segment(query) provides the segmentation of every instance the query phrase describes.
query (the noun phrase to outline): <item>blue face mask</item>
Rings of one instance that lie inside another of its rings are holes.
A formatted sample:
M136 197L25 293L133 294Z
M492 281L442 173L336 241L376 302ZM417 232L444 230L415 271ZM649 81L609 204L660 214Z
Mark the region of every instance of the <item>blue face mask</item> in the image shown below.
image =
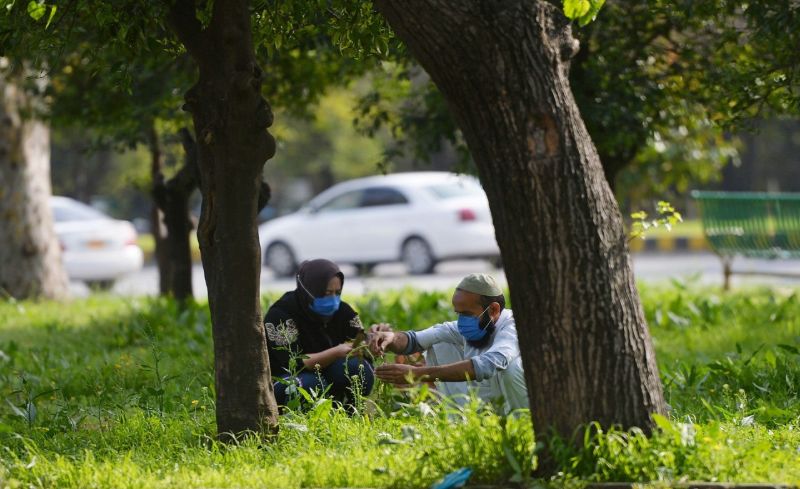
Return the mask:
M481 341L486 335L488 330L481 328L480 319L489 308L488 306L480 315L474 316L459 314L457 324L458 330L460 334L470 341Z
M314 299L310 307L313 312L322 316L331 316L340 308L341 298L337 295L332 295Z
M320 297L315 297L307 290L298 277L298 282L303 289L311 296L313 300L309 308L315 313L321 316L332 316L339 309L341 302L340 296L333 294L335 295Z

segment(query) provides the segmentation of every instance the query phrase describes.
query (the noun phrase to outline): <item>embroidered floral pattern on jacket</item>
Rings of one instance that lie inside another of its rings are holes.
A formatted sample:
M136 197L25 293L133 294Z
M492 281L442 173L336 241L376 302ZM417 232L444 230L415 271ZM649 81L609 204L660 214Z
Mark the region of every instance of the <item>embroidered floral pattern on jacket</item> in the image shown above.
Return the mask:
M265 324L266 333L269 340L279 346L287 346L297 341L299 333L295 322L293 319L289 319L284 322L279 323L277 326L269 322Z

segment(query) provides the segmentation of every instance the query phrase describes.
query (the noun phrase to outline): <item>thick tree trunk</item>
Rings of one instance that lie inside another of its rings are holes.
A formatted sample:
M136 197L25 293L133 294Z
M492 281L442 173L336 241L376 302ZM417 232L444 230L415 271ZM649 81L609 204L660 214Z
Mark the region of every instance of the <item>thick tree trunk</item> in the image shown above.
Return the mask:
M151 124L148 137L151 157L151 177L153 181L153 190L154 202L151 212L151 231L154 241L154 255L159 277L159 292L163 297L172 293L171 282L173 274L172 263L169 258L167 241L169 234L165 223L163 206L159 204L157 196L159 191L159 187L163 185L162 162L162 154L160 140L153 121Z
M569 438L579 426L595 420L606 426L652 428L651 413L665 413L665 404L652 345L632 273L621 216L568 85L568 61L578 48L567 20L558 8L543 1L478 2L438 0L376 0L377 6L441 90L466 138L488 197L509 282L529 390L534 428L540 433L554 431Z
M198 234L208 293L213 329L217 397L216 412L218 432L223 441L247 431L271 431L277 428L277 409L273 393L260 307L260 251L256 223L256 217L263 164L275 153L275 141L266 129L272 124L272 111L261 95L262 73L255 58L251 33L249 4L247 0L214 1L211 22L204 28L196 18L195 5L191 0L177 0L170 13L170 23L199 67L199 81L187 92L185 109L192 113L197 141L201 193L203 198Z
M34 110L32 98L17 85L2 64L5 60L0 57L0 299L9 296L17 299L36 298L62 299L68 296L68 280L62 264L60 246L54 230L52 213L49 204L51 194L49 128L40 121L25 118L24 114Z
M188 130L184 128L180 132L185 153L184 165L172 179L165 181L160 169L153 176L154 180L153 195L155 205L162 216L164 230L163 241L165 266L159 261L160 274L165 283L161 295L173 295L181 304L193 296L192 283L192 263L190 238L193 227L189 207L190 196L198 186L199 179L198 172L196 144Z

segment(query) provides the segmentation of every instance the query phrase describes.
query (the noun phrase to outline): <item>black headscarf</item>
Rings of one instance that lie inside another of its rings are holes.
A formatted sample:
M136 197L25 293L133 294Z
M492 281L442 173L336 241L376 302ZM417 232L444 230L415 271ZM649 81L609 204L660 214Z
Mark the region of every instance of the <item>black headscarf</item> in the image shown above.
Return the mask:
M313 300L306 291L310 292L314 297L324 297L328 284L332 278L338 276L344 285L344 275L336 264L326 259L316 259L314 260L304 261L300 266L297 276L297 287L296 292L308 298L309 305Z
M322 317L309 310L313 300L305 290L300 286L299 281L316 297L322 297L327 289L327 283L337 275L344 283L344 276L337 266L328 260L319 259L301 263L297 276L298 282L296 290L285 293L280 299L270 306L264 319L271 371L273 375L282 376L288 372L290 355L289 349L295 352L308 354L319 352L355 338L359 333L363 333L363 327L357 314L347 302L342 302L338 310L330 317ZM278 330L282 327L286 331L282 333Z

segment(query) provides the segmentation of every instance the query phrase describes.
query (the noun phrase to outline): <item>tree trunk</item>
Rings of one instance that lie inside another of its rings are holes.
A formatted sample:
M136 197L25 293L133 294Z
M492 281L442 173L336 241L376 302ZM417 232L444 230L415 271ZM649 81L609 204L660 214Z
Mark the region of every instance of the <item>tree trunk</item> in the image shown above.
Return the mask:
M621 171L630 163L632 159L624 160L615 157L611 155L597 155L602 164L604 175L611 191L616 194L617 184L617 177Z
M568 85L568 64L578 47L567 20L558 8L543 1L478 2L437 0L376 1L377 6L442 91L468 143L489 201L514 305L535 430L540 433L554 432L570 438L578 427L595 420L606 426L652 428L651 413L665 413L665 404L651 341L632 272L620 213Z
M165 182L163 174L159 171L154 176L153 196L156 207L163 216L164 234L164 260L166 264L162 272L159 260L160 275L166 276L166 289L161 291L163 295L172 295L182 304L193 296L192 283L192 261L190 239L193 227L189 207L189 200L199 181L198 172L196 144L188 130L184 128L180 132L185 153L184 165L173 178Z
M172 291L171 284L173 273L172 263L169 258L167 238L170 234L164 221L165 217L163 207L165 206L160 205L156 196L163 183L161 143L153 121L151 122L148 137L151 156L151 175L153 182L153 190L154 202L151 211L151 231L154 241L154 255L159 277L159 293L163 296L169 295Z
M245 432L270 432L277 429L277 408L273 393L260 306L260 251L256 223L256 217L263 164L275 153L275 141L266 129L272 124L271 108L261 96L262 72L255 59L250 22L249 2L245 0L214 1L210 23L204 27L197 19L194 1L177 0L170 11L170 23L199 68L199 81L187 92L185 107L193 116L197 144L201 191L203 198L198 234L208 293L213 329L217 399L216 415L219 437L224 440Z
M35 99L15 82L15 78L21 80L23 76L12 76L7 68L2 66L4 60L0 57L0 298L8 296L18 299L37 298L62 299L68 297L68 280L61 261L60 245L55 233L49 201L51 194L50 167L49 128L40 121L35 120L24 114L34 111Z

